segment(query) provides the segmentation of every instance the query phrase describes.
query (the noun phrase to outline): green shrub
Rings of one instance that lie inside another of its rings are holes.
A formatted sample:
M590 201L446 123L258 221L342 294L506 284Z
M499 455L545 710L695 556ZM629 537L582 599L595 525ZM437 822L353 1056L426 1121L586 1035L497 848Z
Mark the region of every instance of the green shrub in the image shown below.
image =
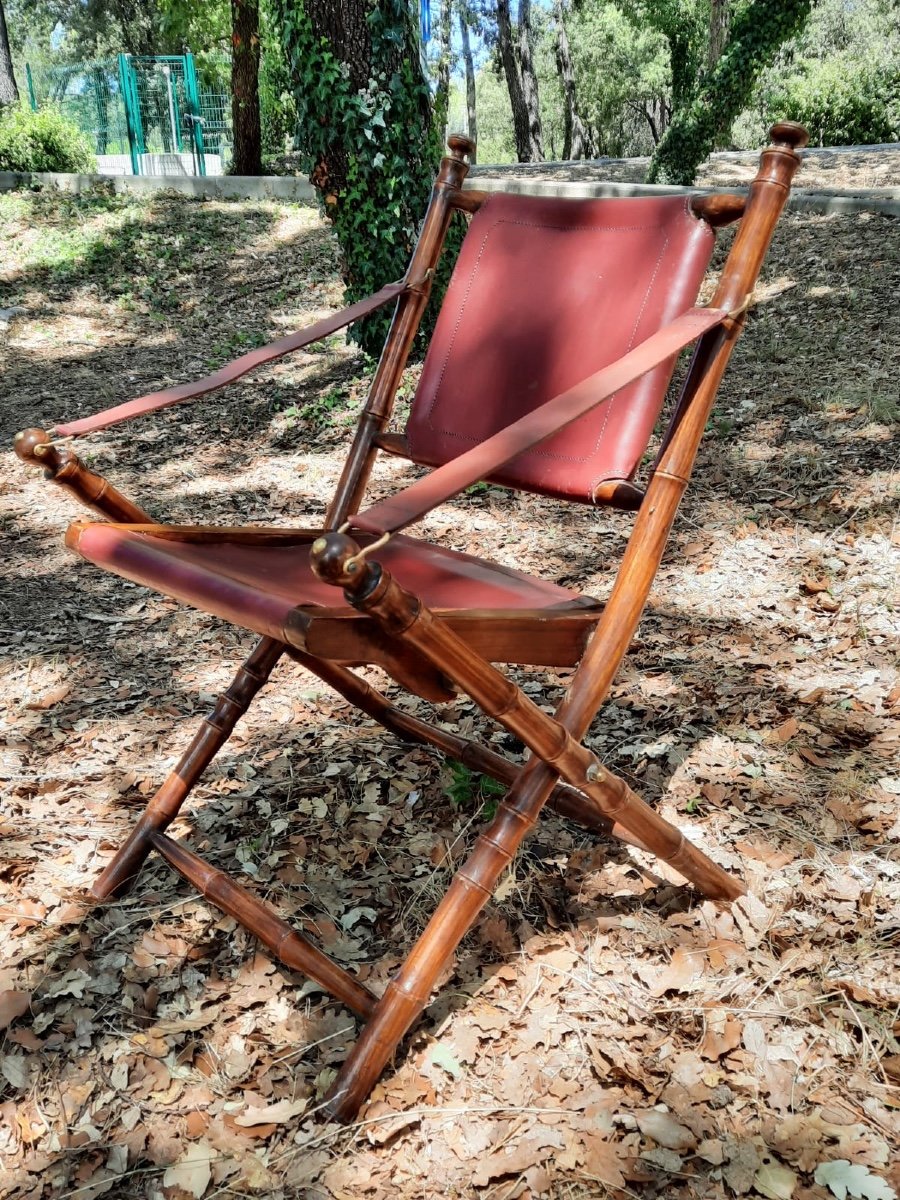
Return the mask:
M95 158L84 135L56 109L47 107L35 112L23 105L7 109L0 117L0 170L20 172L65 172L82 173L95 171Z
M812 144L827 146L860 145L894 141L900 134L900 72L843 58L803 64L802 73L786 79L774 100L773 110L788 113L807 127Z

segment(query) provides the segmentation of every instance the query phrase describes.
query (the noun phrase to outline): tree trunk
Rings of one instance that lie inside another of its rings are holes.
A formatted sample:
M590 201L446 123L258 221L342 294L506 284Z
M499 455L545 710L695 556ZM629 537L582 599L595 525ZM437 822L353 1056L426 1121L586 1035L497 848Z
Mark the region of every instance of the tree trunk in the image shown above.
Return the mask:
M19 103L19 94L14 74L6 22L2 1L0 0L0 110L9 105Z
M730 19L729 0L711 0L708 44L707 51L707 71L711 72L719 61L727 38ZM726 147L727 138L716 138L714 149L718 150Z
M670 64L672 80L672 108L674 113L681 111L688 103L693 93L697 78L697 63L692 51L688 33L682 27L671 31L667 38L669 48Z
M477 145L477 122L475 74L470 40L467 9L463 3L459 11L459 21L466 82L467 122L467 130L469 138ZM472 163L476 162L476 151L470 157Z
M497 18L500 55L506 78L512 110L515 143L518 162L531 162L532 158L529 115L524 94L519 64L513 43L509 0L497 0Z
M555 13L557 25L556 59L563 92L564 138L562 156L563 160L587 158L587 140L584 126L577 109L575 80L564 19L565 15L562 0L557 0Z
M660 141L660 133L655 113L655 101L643 101L633 107L645 119L649 127L654 146Z
M812 0L751 0L735 17L725 47L713 70L700 78L690 99L680 110L673 113L670 125L655 150L648 174L648 182L685 185L693 184L699 166L714 148L717 141L727 140L734 121L745 107L760 72L771 63L780 47L802 29L810 13Z
M440 41L440 55L437 67L437 74L434 104L434 118L436 126L443 134L446 129L449 105L451 62L451 0L441 0L439 33Z
M730 20L730 13L729 0L711 0L707 65L708 70L712 70L718 62L726 42Z
M533 61L531 19L531 0L519 0L518 38L518 55L521 74L523 96L527 113L530 157L529 161L538 162L543 161L542 130L537 77Z
M441 137L432 120L432 95L422 72L418 30L408 0L277 0L297 103L299 147L339 242L348 302L352 302L403 276L426 207L441 148ZM386 310L370 317L351 333L370 354L379 352L390 315Z
M258 176L262 174L261 147L261 126L259 96L259 70L260 52L259 29L259 0L231 0L232 28L232 113L234 137L234 155L231 170L234 175Z

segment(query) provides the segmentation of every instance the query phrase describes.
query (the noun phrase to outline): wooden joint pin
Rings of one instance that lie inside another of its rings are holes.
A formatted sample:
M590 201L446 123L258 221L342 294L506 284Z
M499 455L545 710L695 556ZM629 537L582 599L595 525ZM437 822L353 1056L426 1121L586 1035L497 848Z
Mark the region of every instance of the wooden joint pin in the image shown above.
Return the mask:
M727 315L729 319L733 320L745 312L750 306L753 296L753 292L748 292L741 303L736 307L728 311Z
M593 762L586 768L585 777L588 783L598 783L603 781L606 773L602 765L597 762Z

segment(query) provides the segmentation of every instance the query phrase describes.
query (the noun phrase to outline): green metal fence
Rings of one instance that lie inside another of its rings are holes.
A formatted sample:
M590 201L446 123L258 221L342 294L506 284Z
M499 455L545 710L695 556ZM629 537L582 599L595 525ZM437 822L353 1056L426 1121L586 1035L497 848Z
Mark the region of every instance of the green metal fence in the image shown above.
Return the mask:
M208 154L219 155L223 163L230 163L232 158L233 141L232 128L231 99L228 93L216 92L200 88L199 96L204 143Z
M193 56L136 56L121 54L114 59L45 68L26 66L26 79L30 103L34 109L54 103L93 143L100 171L140 174L191 174L224 173L230 161L232 146L230 96L199 87Z
M98 155L126 155L130 153L125 107L123 102L118 62L115 58L88 63L52 67L26 66L26 81L30 104L34 110L47 104L53 104L84 133L89 136Z

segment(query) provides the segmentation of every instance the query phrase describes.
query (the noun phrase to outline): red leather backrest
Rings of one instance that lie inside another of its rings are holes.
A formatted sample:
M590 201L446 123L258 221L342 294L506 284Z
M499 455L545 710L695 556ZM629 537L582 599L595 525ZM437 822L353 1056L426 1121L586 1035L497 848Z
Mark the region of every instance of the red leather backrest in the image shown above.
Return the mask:
M709 225L692 214L687 197L577 200L494 194L473 217L456 265L425 362L406 433L412 459L429 466L444 463L608 364L694 304L715 240ZM673 360L652 371L555 436L505 466L495 481L542 493L591 502L600 483L631 478L649 441L674 365Z

